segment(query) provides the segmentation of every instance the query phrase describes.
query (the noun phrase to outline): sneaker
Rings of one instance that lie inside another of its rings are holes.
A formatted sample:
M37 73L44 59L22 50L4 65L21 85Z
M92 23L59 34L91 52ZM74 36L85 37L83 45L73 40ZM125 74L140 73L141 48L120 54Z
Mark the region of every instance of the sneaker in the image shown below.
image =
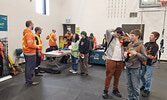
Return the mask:
M34 83L29 84L31 83L26 83L27 86L34 86L39 85L39 82L32 82Z
M118 89L114 89L112 93L116 96L118 97L122 97L122 96L119 91Z
M142 91L146 88L143 86L139 89Z
M149 97L150 93L150 91L146 90L145 89L142 95L144 97Z
M103 98L106 99L108 98L108 91L106 90L105 89L102 95Z
M75 74L79 73L76 71L71 72L74 74Z
M36 74L34 75L36 76L44 76L42 74L38 73Z
M70 70L68 71L72 73L75 71L72 69Z

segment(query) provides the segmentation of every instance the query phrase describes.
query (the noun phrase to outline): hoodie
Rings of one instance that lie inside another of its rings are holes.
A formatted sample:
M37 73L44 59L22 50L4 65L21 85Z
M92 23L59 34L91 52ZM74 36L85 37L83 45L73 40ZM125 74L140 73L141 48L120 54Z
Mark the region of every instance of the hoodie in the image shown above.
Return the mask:
M25 29L23 32L23 53L26 55L35 55L36 54L36 50L38 47L36 44L34 35L33 34L29 29Z
M133 56L130 58L129 59L126 63L126 67L131 68L140 68L141 67L141 63L142 61L146 61L147 59L146 51L144 46L142 45L140 49L141 52L139 53L138 51L137 54L134 56ZM138 44L139 45L144 42L140 41L134 45L131 45L130 48L127 49L129 49L132 48L137 51Z

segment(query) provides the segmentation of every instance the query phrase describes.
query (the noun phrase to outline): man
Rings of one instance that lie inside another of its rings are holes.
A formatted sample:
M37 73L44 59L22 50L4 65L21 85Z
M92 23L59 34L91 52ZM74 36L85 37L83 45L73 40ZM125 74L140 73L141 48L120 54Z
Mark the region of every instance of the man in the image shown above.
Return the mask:
M87 76L88 74L88 63L89 49L90 42L87 36L87 33L84 31L82 31L81 34L82 37L79 44L79 50L80 62L79 63L80 67L81 75L83 75Z
M49 38L49 44L51 52L53 50L58 50L58 47L56 42L57 40L56 33L55 35L56 30L54 29L52 29L52 31L46 38L47 41Z
M67 32L64 37L65 38L67 39L67 48L71 45L73 34L72 35L71 31L67 31Z
M94 49L97 48L97 43L96 38L93 34L92 32L90 35L90 37L94 38L93 39L94 45L93 49L94 47Z
M150 95L150 91L152 82L152 78L154 70L155 65L156 67L157 57L157 53L159 49L159 47L157 43L156 44L156 40L159 38L160 34L157 32L152 32L150 36L150 42L147 42L145 45L146 50L147 54L147 58L148 57L146 66L143 66L142 69L142 73L141 78L143 85L140 89L142 91L144 90L143 94L142 95L142 96L147 97ZM145 75L146 73L146 77Z
M104 38L103 39L101 47L102 45L104 49L105 47L106 49L107 43L106 38L106 34L104 34Z
M128 58L128 60L126 60L126 70L127 78L127 82L128 88L127 86L128 92L128 100L140 100L140 74L141 66L142 62L147 60L146 53L145 49L141 41L139 40L141 36L141 33L139 29L134 29L136 30L132 30L130 33L132 43L129 44L127 50L128 48L128 51L124 53L125 58Z
M4 48L3 44L0 40L0 77L2 77L3 73L3 62L4 56L3 52Z
M39 74L40 70L40 67L39 66L41 62L42 46L42 41L40 37L40 35L42 31L43 30L39 27L36 27L35 29L35 33L34 37L35 35L36 45L37 45L40 47L36 49L36 62L35 75L37 76L41 76L43 75Z
M24 29L23 36L23 51L25 59L25 78L27 86L39 85L38 84L40 83L38 82L33 82L33 75L35 70L36 62L36 49L40 47L36 45L36 43L35 38L32 32L30 31L32 31L34 26L33 25L32 21L30 20L29 20L25 22L27 29Z
M114 76L113 89L113 94L118 97L122 97L122 96L119 91L118 89L119 79L122 71L123 59L123 46L122 48L119 40L119 39L123 33L122 32L122 28L118 27L119 28L116 28L113 32L109 30L106 31L106 37L107 41L108 45L107 43L108 46L105 53L106 55L106 76L105 81L104 92L102 96L102 97L106 99L108 96L108 90L110 86L110 81L111 83L112 76Z

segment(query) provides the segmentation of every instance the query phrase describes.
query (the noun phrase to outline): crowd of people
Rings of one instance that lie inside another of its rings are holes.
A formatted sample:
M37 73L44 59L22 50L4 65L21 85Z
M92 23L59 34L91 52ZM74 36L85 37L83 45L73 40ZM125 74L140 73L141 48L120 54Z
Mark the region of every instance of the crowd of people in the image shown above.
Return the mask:
M152 32L150 35L150 41L144 44L143 43L140 38L141 36L141 32L139 29L135 29L130 32L130 37L126 36L121 27L117 27L116 29L112 30L107 30L103 40L102 46L105 48L106 72L105 82L104 86L104 90L102 96L105 100L108 96L108 92L110 87L111 78L114 77L113 85L113 89L112 93L118 97L122 97L122 96L119 90L119 79L121 75L123 67L123 63L125 63L126 67L127 84L128 96L128 100L140 100L140 93L142 90L142 96L147 97L150 95L151 84L152 82L152 78L157 59L157 54L159 47L156 42L160 35L158 32ZM39 66L41 62L42 46L42 42L40 36L43 30L39 27L35 27L35 36L32 32L34 26L31 20L26 21L26 25L27 29L24 30L23 35L23 51L26 63L25 64L25 76L26 84L30 86L39 84L39 82L33 82L33 74L40 75L40 70ZM95 37L92 32L88 37L87 32L83 31L81 33L81 40L78 34L74 34L69 31L63 37L67 39L67 47L71 46L72 69L68 70L72 73L77 75L78 71L78 65L80 68L80 75L88 76L88 61L91 51L97 48L97 42ZM55 50L59 50L56 42L57 40L56 33L55 35L56 30L52 28L52 32L46 37L46 40L49 40L50 51ZM140 79L143 83L140 89Z

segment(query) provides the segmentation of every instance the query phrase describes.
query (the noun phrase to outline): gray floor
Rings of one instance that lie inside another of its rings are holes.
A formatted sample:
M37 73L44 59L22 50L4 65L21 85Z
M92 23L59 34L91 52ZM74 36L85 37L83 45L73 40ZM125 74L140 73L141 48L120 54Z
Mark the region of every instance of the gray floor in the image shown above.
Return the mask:
M40 85L31 87L26 87L24 84L24 73L18 74L20 75L15 76L11 79L0 83L0 100L105 100L103 99L102 99L101 95L103 91L105 75L105 68L106 67L102 66L93 65L89 70L89 76L72 75L72 74L67 71L71 68L67 68L60 74L50 74L44 73L44 77L36 77L35 80L40 82ZM157 66L160 66L160 69L155 69L154 75L153 78L153 82L151 92L151 94L149 98L142 98L141 96L141 100L167 100L167 92L166 94L167 86L167 66L166 68L167 63L162 63ZM124 70L121 75L119 89L123 96L122 98L118 98L116 97L111 93L112 89L112 83L110 90L109 94L110 94L109 98L106 100L125 100L125 98L127 98L126 75ZM41 66L46 66L44 62ZM70 64L68 64L64 66L70 66Z

